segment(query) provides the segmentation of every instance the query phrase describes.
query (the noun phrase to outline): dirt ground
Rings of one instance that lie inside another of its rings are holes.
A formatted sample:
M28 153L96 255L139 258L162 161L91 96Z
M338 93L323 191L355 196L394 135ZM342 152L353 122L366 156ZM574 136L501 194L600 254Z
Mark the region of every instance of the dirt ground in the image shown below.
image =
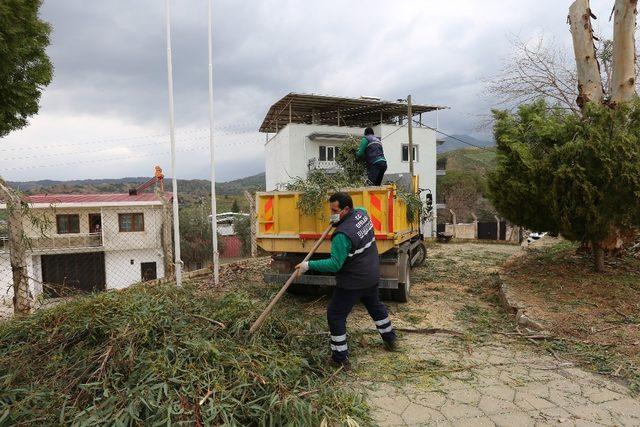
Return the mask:
M447 334L425 335L405 332L400 334L401 350L396 353L385 352L366 312L361 307L354 311L348 324L348 337L355 369L345 380L350 387L363 387L377 424L383 426L452 425L563 425L640 425L640 400L626 387L599 375L583 370L570 360L552 355L541 346L509 335L515 328L514 319L504 314L497 301L497 272L507 258L522 249L516 246L485 244L450 244L432 246L427 265L414 271L411 303L403 304L387 301L394 326L408 328L441 328L460 332L463 337Z
M540 322L559 340L551 343L557 350L570 353L595 371L627 380L633 388L640 392L640 260L630 257L608 259L606 273L594 273L592 260L589 256L576 253L576 245L558 240L549 240L548 244L526 251L526 255L517 258L506 269L506 281L513 296L525 306L529 315Z

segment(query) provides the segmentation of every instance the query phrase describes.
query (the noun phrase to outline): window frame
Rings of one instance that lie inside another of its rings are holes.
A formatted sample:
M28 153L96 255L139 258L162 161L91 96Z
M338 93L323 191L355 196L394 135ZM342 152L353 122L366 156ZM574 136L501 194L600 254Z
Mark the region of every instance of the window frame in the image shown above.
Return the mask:
M118 213L118 224L120 233L131 232L144 232L145 228L144 213L142 212L132 212L130 213ZM130 221L131 229L127 230L123 229L123 217L130 216ZM135 219L137 215L141 217L141 229L136 229L136 223Z
M56 214L56 234L80 234L80 214ZM70 227L70 223L69 218L76 217L77 219L77 231L72 231ZM67 231L61 231L60 220L62 217L66 217L66 223Z
M409 158L409 144L407 143L401 145L401 162L406 163L410 162L409 161L408 156ZM419 162L419 144L413 144L414 154L413 162ZM406 146L407 156L407 160L404 159L404 152Z
M339 148L339 145L333 145L321 144L319 146L318 157L318 161L329 162L335 162ZM332 154L332 159L329 158L329 152L333 153ZM322 153L324 149L324 159L322 159Z

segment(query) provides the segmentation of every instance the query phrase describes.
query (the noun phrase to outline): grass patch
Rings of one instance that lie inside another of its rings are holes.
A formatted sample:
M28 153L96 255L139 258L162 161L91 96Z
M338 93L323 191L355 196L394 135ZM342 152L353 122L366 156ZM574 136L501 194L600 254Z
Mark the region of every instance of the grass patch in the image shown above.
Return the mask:
M271 294L273 289L257 287L258 293L240 290L220 296L187 284L182 288L166 285L153 287L137 286L118 292L108 292L80 298L22 319L16 319L0 324L0 425L31 423L43 425L64 424L92 425L97 424L136 424L273 425L318 425L326 419L331 424L343 424L349 417L365 425L370 421L361 395L352 390L346 390L326 381L333 372L326 364L327 344L325 337L317 335L300 335L300 331L324 331L324 319L306 317L290 304L282 303L256 336L249 340L245 331L264 303L259 294ZM221 328L213 320L223 323L227 328Z
M456 313L455 318L467 327L467 332L470 336L469 338L475 341L484 341L490 338L495 331L508 320L502 313L496 310L485 308L475 304L466 304Z
M441 379L450 377L452 373L462 370L461 366L457 364L446 364L438 359L430 358L419 358L403 352L395 352L393 353L376 354L374 359L370 361L366 364L366 369L357 371L358 377L363 380L379 383L391 383L397 386L410 383L428 388L432 388L438 384Z

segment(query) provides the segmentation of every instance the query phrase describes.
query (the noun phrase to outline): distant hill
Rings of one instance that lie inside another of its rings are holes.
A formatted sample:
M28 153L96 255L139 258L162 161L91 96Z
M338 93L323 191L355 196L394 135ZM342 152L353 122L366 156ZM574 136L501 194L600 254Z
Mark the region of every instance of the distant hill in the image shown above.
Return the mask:
M487 172L495 168L496 162L496 154L495 149L464 148L438 154L437 159L438 169L445 169L449 171L455 170L460 171L471 171L478 172L481 176L486 176Z
M469 135L461 134L455 134L441 139L445 142L437 148L437 153L443 153L455 150L470 148L474 148L473 146L479 147L483 147L487 148L496 146L494 140L481 140L476 138Z
M125 193L143 183L147 181L150 177L129 177L118 179L96 179L61 181L48 180L19 182L8 182L10 186L27 194L39 194L43 193L60 194L116 193ZM265 180L265 173L259 174L236 180L216 183L216 191L218 196L230 196L241 195L245 189L251 192L258 191L264 191L266 187ZM178 188L181 195L180 200L188 204L203 198L209 197L211 190L210 180L186 180L178 179ZM165 190L170 191L172 187L170 178L165 178Z

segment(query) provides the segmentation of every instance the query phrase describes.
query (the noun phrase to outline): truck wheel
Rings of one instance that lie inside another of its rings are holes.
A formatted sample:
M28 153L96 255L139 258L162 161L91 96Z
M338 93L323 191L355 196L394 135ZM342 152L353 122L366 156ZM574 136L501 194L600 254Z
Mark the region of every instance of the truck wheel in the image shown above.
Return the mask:
M417 268L422 266L426 262L427 256L427 251L426 247L422 241L420 244L415 247L412 256L411 268Z
M411 281L411 276L410 278L411 272L410 261L408 257L407 258L405 272L404 276L398 284L398 288L394 292L394 299L399 302L408 302L410 293Z

